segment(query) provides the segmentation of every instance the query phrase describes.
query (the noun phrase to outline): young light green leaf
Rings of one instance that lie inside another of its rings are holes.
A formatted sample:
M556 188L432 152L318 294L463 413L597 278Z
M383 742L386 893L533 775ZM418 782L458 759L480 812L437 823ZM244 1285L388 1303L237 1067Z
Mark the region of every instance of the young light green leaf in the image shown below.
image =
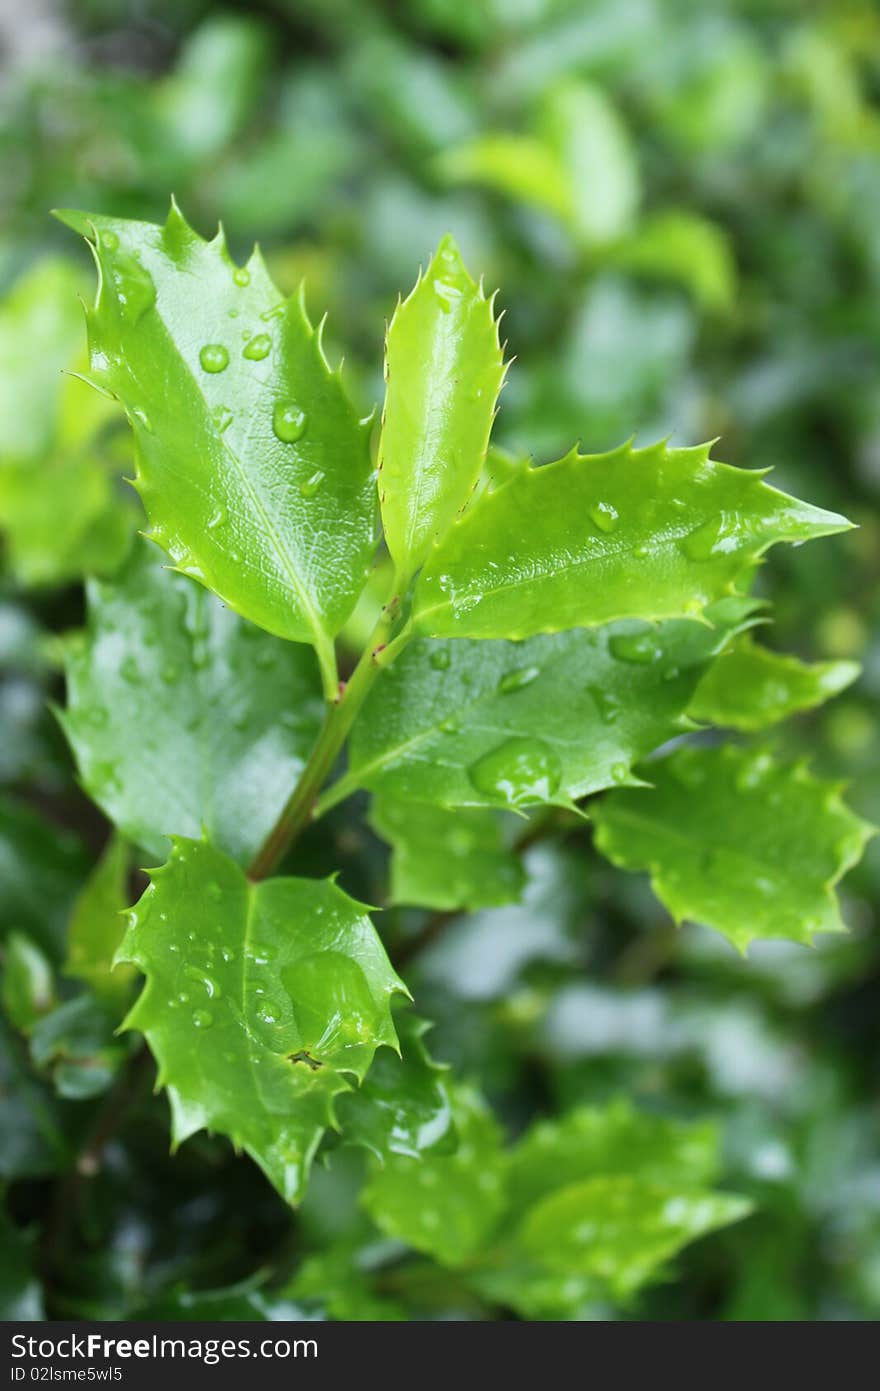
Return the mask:
M581 456L575 450L554 464L524 469L495 491L483 494L454 526L431 555L418 580L413 604L416 630L437 637L518 638L632 618L655 620L695 613L741 586L765 551L778 541L798 542L847 529L848 521L772 489L761 476L709 460L709 445L681 450L662 444L635 450L630 443L606 455Z
M600 1108L578 1107L558 1119L535 1122L509 1153L508 1178L511 1208L518 1216L555 1190L599 1176L626 1174L659 1184L677 1185L690 1189L714 1183L719 1169L717 1129L709 1122L686 1123L635 1109L622 1097Z
M477 483L485 459L496 403L505 373L492 303L468 274L452 236L446 236L409 297L396 310L387 333L385 371L387 387L379 451L379 487L386 542L396 566L402 589L467 503Z
M485 808L468 808L452 811L427 803L417 803L385 793L373 797L370 813L371 827L392 845L390 902L443 910L466 909L474 910L518 900L526 878L520 859L505 841L504 830L496 814Z
M100 274L96 304L87 311L92 380L122 401L134 430L138 458L137 485L152 525L152 536L171 554L178 568L212 589L233 608L274 634L317 646L328 688L332 688L332 639L354 607L374 546L374 497L366 422L361 422L322 353L320 333L311 326L301 298L282 299L256 250L244 268L234 266L220 233L210 244L194 234L174 204L164 227L68 211L58 216L91 239Z
M55 990L51 966L45 955L28 936L19 932L11 932L4 945L2 980L0 984L0 999L9 1021L21 1032L28 1035L40 1017L52 1009L55 1003Z
M441 1264L455 1266L465 1262L483 1243L505 1204L502 1154L499 1127L481 1099L470 1089L459 1085L453 1096L453 1115L459 1141L457 1151L448 1155L424 1155L419 1159L390 1155L383 1168L376 1164L362 1194L363 1206L382 1231L437 1259Z
M767 751L728 746L711 748L683 748L646 768L651 787L613 791L594 805L597 847L619 867L650 871L653 889L678 922L687 919L715 928L742 951L756 938L779 937L810 944L818 933L844 931L833 886L858 859L873 830L842 803L840 786L814 778L803 765L775 761Z
M761 730L801 711L812 709L839 693L857 679L861 669L855 661L839 660L810 664L759 646L749 637L742 637L722 653L701 679L688 711L694 720L746 731Z
M76 900L68 929L66 975L84 981L94 994L112 1006L124 1001L135 973L132 968L120 965L114 969L114 958L124 931L123 913L129 903L128 878L130 859L129 848L121 837L113 835Z
M117 959L138 965L148 980L125 1024L144 1033L158 1062L160 1084L168 1089L176 1145L203 1127L224 1134L252 1157L286 1200L297 1202L322 1133L334 1122L333 1099L365 1076L378 1046L398 1046L390 1009L390 997L406 990L392 969L365 909L328 880L281 878L251 885L234 862L209 845L176 838L169 863L152 873L152 882L134 911Z
M649 277L676 282L687 288L701 306L710 311L729 310L736 290L736 267L729 238L720 225L687 211L673 210L655 214L641 222L633 232L612 250L611 257L613 263Z
M69 704L61 717L87 791L126 836L158 858L166 856L170 834L198 837L205 830L215 844L245 863L270 829L302 769L321 723L321 698L316 662L307 646L283 643L240 619L192 581L163 569L161 551L140 541L115 584L89 584L87 633L69 643L65 652Z
M708 610L709 623L674 619L656 628L628 623L531 638L523 643L415 640L380 676L351 735L349 771L327 798L334 801L361 785L403 800L430 802L443 807L477 806L520 807L543 802L565 805L589 793L631 779L632 764L687 726L682 718L707 662L752 615L754 604L731 597Z
M602 1298L626 1299L684 1244L709 1230L745 1216L750 1207L744 1200L711 1191L718 1169L718 1135L710 1123L687 1124L634 1110L627 1101L617 1100L602 1108L579 1108L558 1119L535 1123L510 1153L508 1161L509 1217L468 1280L476 1290L530 1318L581 1318L588 1304Z
M426 1154L444 1154L454 1149L456 1139L449 1088L445 1076L447 1068L432 1059L424 1043L424 1036L432 1026L409 1012L399 1014L395 1021L401 1051L399 1057L387 1049L377 1055L360 1089L338 1097L336 1112L346 1143L362 1146L381 1164L394 1155L417 1159Z
M83 275L67 261L53 258L41 261L20 278L0 304L0 418L4 422L0 439L0 457L5 461L35 459L47 453L54 441L58 425L62 371L71 367L81 350L81 312L78 299L85 289Z
M526 1215L517 1234L517 1244L526 1260L548 1275L574 1281L583 1280L600 1292L621 1300L627 1299L679 1250L701 1236L742 1219L751 1212L751 1203L742 1197L704 1190L682 1191L679 1187L648 1183L640 1176L604 1175L559 1190L534 1206Z

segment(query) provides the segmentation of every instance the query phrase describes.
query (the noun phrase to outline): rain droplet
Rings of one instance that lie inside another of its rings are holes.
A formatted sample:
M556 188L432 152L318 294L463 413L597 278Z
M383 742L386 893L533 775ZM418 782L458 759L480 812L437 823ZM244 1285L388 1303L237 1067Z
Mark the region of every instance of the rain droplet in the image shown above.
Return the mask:
M200 351L199 358L202 369L209 374L214 374L222 372L228 366L229 358L228 350L221 344L211 343L203 346Z
M513 806L536 800L545 800L553 795L560 783L562 770L557 754L544 741L528 738L515 738L509 740L477 761L469 770L470 781L479 792L499 798Z
M119 240L117 234L111 230L106 230L101 233L100 241L103 247L110 252L115 251L119 245Z
M529 685L540 676L540 668L536 666L527 666L505 673L501 678L498 685L498 691L504 694L516 692Z
M249 360L258 361L265 359L271 351L272 340L269 334L259 333L250 338L243 350L243 357Z
M609 642L609 649L614 657L628 663L645 665L656 661L660 655L660 649L656 635L650 631L619 634L612 636Z
M273 412L272 424L274 433L282 442L291 443L298 441L304 435L307 425L307 416L295 403L288 401L276 403Z
M299 491L302 497L308 499L313 497L318 491L324 479L325 475L322 470L316 470L311 476L300 485Z
M208 1028L213 1024L213 1016L208 1010L198 1009L193 1012L192 1018L194 1026L199 1029Z
M589 686L589 692L595 703L602 722L609 725L615 722L619 716L621 708L620 700L611 692L596 686Z
M250 281L250 273L245 267L237 268L233 271L233 279L235 284L241 287L245 287L249 285Z
M628 769L626 764L621 762L617 762L611 765L610 772L610 776L613 782L617 784L621 784L626 780L628 773Z
M735 527L731 529L725 514L721 514L711 518L678 541L678 545L687 558L696 561L709 560L713 555L724 554L736 549L738 542L738 538Z
M451 735L459 732L461 727L460 722L456 717L452 716L443 720L439 727L442 733Z
M605 534L612 532L617 526L619 521L619 513L609 502L600 501L589 508L589 516L596 527Z
M429 659L431 667L435 670L440 671L446 670L450 667L451 658L449 652L446 648L437 648L432 651Z
M231 409L227 406L223 405L219 405L212 410L212 417L219 433L224 433L232 423L234 415Z
M434 290L442 312L449 313L461 299L461 291L459 287L445 280L439 279L434 282Z
M647 558L651 552L650 546L646 543L640 543L634 547L633 554L636 558Z
M225 508L221 506L217 508L208 521L206 525L209 530L213 530L223 525L226 521L227 517L227 513Z
M232 949L226 948L221 948L220 955L224 963L228 964L235 960L235 953Z
M204 991L208 998L219 998L222 993L221 988L213 978L195 966L187 965L183 969L183 974L189 979L198 985Z
M124 253L120 253L113 258L110 269L110 274L120 305L124 317L132 324L136 324L148 309L152 307L156 299L156 290L152 278L133 256Z

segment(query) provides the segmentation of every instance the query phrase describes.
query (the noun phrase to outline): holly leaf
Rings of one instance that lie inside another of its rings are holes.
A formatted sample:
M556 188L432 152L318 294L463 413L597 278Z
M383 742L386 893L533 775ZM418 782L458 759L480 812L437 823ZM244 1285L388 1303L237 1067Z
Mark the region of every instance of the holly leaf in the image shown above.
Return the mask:
M497 399L504 377L503 360L492 303L468 274L453 237L447 235L408 298L397 308L387 331L385 364L386 395L379 449L379 488L386 541L403 588L468 501L478 481L486 455Z
M502 1149L499 1127L481 1099L472 1089L459 1085L453 1094L453 1115L459 1143L455 1152L448 1155L422 1155L419 1159L390 1155L383 1166L375 1163L360 1199L366 1211L382 1231L450 1266L460 1265L478 1250L496 1223L505 1201Z
M632 765L673 735L689 727L683 716L707 662L741 626L752 622L753 603L731 597L709 610L707 623L676 619L657 627L627 623L535 637L521 643L415 640L379 678L351 734L348 771L326 799L333 802L361 786L405 800L435 803L442 807L492 806L518 808L543 802L566 806L591 792L632 779Z
M331 371L300 296L284 299L271 281L258 249L241 269L231 261L221 231L210 244L195 234L174 204L164 226L68 211L57 215L90 239L99 272L97 300L87 311L92 381L121 401L133 427L137 453L137 486L151 523L151 535L174 558L177 568L209 587L238 612L277 636L316 645L329 688L333 688L332 636L343 626L361 589L374 546L375 499L368 446L369 423L359 420L343 389L338 371Z
M751 1206L744 1199L711 1191L718 1172L718 1135L711 1123L686 1123L634 1110L624 1099L599 1108L577 1108L559 1119L535 1122L510 1153L508 1163L509 1216L490 1248L467 1278L474 1289L528 1318L582 1317L588 1304L602 1298L627 1299L671 1256L693 1238L744 1216Z
M840 785L814 778L801 763L777 762L767 751L728 746L711 748L683 748L646 768L652 786L637 790L623 789L608 794L591 808L596 822L596 845L616 866L650 871L653 890L678 922L687 919L715 928L743 952L754 939L777 937L810 944L818 933L845 931L833 886L859 858L874 829L843 805Z
M398 1047L390 1010L391 995L406 989L392 970L366 910L329 880L278 878L252 885L233 861L210 845L175 837L169 862L151 874L151 884L134 910L117 959L138 965L148 980L125 1025L143 1032L158 1062L160 1083L169 1093L175 1146L203 1127L225 1135L252 1157L287 1202L299 1200L313 1155L326 1128L335 1126L333 1099L363 1079L379 1046Z
M159 549L141 541L115 583L91 582L87 590L87 632L68 643L64 654L69 701L61 719L86 790L128 839L164 859L171 834L198 838L204 830L219 847L246 863L269 831L300 774L320 726L322 704L314 654L305 646L283 643L238 618L202 588L162 567Z
M362 1146L382 1164L392 1155L417 1159L425 1154L446 1153L456 1147L450 1090L446 1078L447 1068L432 1059L424 1043L424 1036L432 1026L409 1012L404 1012L395 1021L401 1051L399 1056L386 1049L378 1054L360 1088L338 1098L336 1109L346 1143Z
M799 712L815 708L848 687L860 674L859 663L839 660L810 664L759 646L749 637L743 637L726 649L703 676L688 711L696 721L747 731L763 729Z
M114 969L114 958L122 938L124 927L123 914L129 903L128 882L130 854L126 841L113 835L75 902L68 931L66 974L85 983L96 996L113 1006L126 999L134 973L130 967L118 966Z
M695 1188L715 1182L719 1168L717 1130L710 1122L687 1123L636 1109L621 1097L600 1108L577 1107L558 1119L536 1121L509 1153L508 1175L511 1209L519 1214L557 1189L599 1176L622 1174L643 1177L646 1181Z
M45 955L28 936L19 932L11 932L5 942L2 978L0 982L0 999L9 1021L22 1033L29 1034L40 1017L52 1009L55 1003L55 989L51 966Z
M561 1280L569 1282L567 1299L577 1290L581 1299L590 1291L625 1301L679 1250L699 1237L746 1217L753 1205L742 1197L705 1190L687 1191L678 1187L646 1182L642 1177L610 1174L565 1187L540 1202L527 1213L517 1233L517 1248L540 1276L549 1277L550 1289ZM548 1294L548 1286L538 1283L537 1301L527 1288L522 1306L533 1318Z
M767 548L780 541L800 542L849 528L845 519L778 492L763 481L763 473L739 470L709 459L709 444L685 450L661 444L638 450L629 443L607 454L582 456L575 449L556 463L519 470L506 484L483 494L451 528L423 568L415 588L413 615L416 631L439 637L518 638L632 618L655 620L696 613L741 586Z
M385 793L374 796L370 811L370 825L392 846L390 902L444 910L465 909L473 910L507 903L519 899L526 878L520 859L508 843L497 815L484 808L462 808L452 811L426 803L414 802Z

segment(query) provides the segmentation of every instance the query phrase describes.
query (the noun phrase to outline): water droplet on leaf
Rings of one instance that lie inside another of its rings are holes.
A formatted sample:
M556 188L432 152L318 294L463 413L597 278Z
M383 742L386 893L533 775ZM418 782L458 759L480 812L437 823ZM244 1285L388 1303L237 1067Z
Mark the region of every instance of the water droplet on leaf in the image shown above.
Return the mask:
M193 1012L192 1018L194 1026L200 1029L209 1028L213 1022L213 1016L208 1010L198 1009Z
M233 275L233 279L236 285L243 287L249 286L250 280L250 273L245 267L235 268Z
M272 424L274 433L282 442L291 443L298 441L304 435L307 425L307 416L295 403L287 401L276 403L273 412Z
M657 660L661 653L656 635L650 631L613 635L609 642L609 649L615 658L628 663L647 665Z
M243 350L243 357L249 360L258 361L265 359L271 351L272 340L269 334L259 333L250 338Z
M448 669L450 665L451 659L449 652L446 648L437 648L431 652L429 660L431 666L434 670L441 671Z
M609 502L600 501L589 508L589 516L596 527L605 534L612 532L617 526L619 521L619 513Z
M561 766L555 751L542 740L527 738L515 738L509 740L477 761L469 770L469 778L475 788L483 794L501 799L509 805L516 806L529 801L549 799L558 788L561 778Z
M524 688L529 685L540 676L540 668L536 666L527 666L505 673L501 678L498 685L498 691L505 694L515 692Z
M213 374L220 373L228 366L229 358L228 350L222 344L212 343L202 346L199 355L199 360L202 368L206 373Z
M313 497L318 491L324 479L325 475L322 470L316 470L311 476L300 485L299 491L302 497L307 499Z

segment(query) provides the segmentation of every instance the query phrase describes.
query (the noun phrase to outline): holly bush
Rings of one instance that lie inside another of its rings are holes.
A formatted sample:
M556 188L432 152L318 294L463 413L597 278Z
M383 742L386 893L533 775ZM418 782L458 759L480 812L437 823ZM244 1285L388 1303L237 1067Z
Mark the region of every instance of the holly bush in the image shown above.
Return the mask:
M0 525L3 529L0 855L3 1310L8 1318L867 1318L877 1311L880 1220L871 1186L874 944L871 858L837 891L869 841L880 788L871 736L872 515L877 268L866 207L879 193L872 86L880 29L859 3L793 18L789 6L710 5L696 24L684 4L469 6L423 0L401 17L381 6L294 6L279 24L155 7L164 72L118 72L97 53L65 72L26 63L0 117L0 148L20 150L1 256L10 282L0 313ZM75 15L86 54L95 23L139 36L125 6ZM173 183L198 222L220 213L228 227L206 241L166 192ZM77 117L47 139L52 109Z

